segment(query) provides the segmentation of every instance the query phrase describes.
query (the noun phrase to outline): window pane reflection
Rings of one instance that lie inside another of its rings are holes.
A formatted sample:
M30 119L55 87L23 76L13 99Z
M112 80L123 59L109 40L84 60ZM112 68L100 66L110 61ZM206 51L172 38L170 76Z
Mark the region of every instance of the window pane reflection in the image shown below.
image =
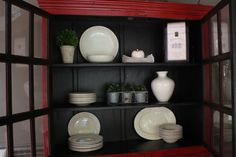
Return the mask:
M41 58L42 56L42 18L40 16L36 15L34 15L34 56L38 58Z
M0 42L1 40L0 45L0 53L5 53L5 3L4 1L0 1Z
M219 54L218 49L218 34L217 19L217 15L216 15L212 17L210 22L211 24L211 45L210 43L211 47L211 55L214 56L218 55Z
M219 64L217 63L213 63L212 66L212 79L211 77L212 85L212 90L211 88L212 94L212 102L219 104Z
M7 151L7 133L6 126L0 126L0 157L7 157L8 156Z
M204 101L209 101L210 99L210 88L209 90L210 86L209 88L210 83L209 78L209 72L210 74L209 67L210 67L208 63L207 65L204 65L204 70L203 68L204 72L204 76L203 74L204 80L204 90L203 88L204 92Z
M5 116L6 114L6 76L5 63L0 63L0 117Z
M209 22L208 21L202 25L203 37L203 52L202 57L203 55L203 59L205 59L209 58Z
M29 111L29 69L28 65L24 64L12 64L12 107L13 113L17 113Z
M210 123L211 125L211 119L212 113L209 107L204 107L204 122L203 120L204 128L204 135L203 133L204 137L204 142L208 144L209 146L210 144L211 134L210 129L211 131L210 125L211 127Z
M230 21L229 16L230 18L229 13L229 5L225 6L221 11L221 35L222 49L222 53L225 53L230 51Z
M222 96L223 101L223 105L227 107L232 107L232 102L231 87L232 83L231 85L231 65L230 60L227 60L222 62L223 64L223 72L222 85L222 89L223 95L222 93L223 98Z
M215 151L219 152L220 140L220 113L218 111L214 111L213 114L213 130L212 130L213 132L212 137L213 135L212 141L213 139L213 147L215 150Z
M35 118L35 123L36 139L36 151L37 149L36 153L37 157L42 157L47 156L49 155L49 151L48 134L48 117L46 116L43 116Z
M19 122L13 124L13 132L14 150L14 156L25 156L23 157L31 156L31 141L30 126L30 122L31 121L28 120Z
M226 157L232 157L232 116L225 114L224 115L224 124L223 128L224 126L223 131L224 131L223 138L223 156Z
M46 108L48 106L47 97L47 67L45 66L41 66L35 65L34 68L34 97L35 109L39 109Z
M24 56L28 56L29 54L28 50L29 48L29 12L22 9L13 5L12 6L12 54L17 55Z

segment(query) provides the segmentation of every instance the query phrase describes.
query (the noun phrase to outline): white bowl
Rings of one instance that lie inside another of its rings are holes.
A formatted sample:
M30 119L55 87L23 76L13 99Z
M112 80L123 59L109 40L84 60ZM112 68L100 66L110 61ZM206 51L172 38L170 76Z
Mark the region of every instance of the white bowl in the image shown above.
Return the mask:
M89 56L88 57L88 61L90 62L99 63L112 62L114 58L113 56L109 55L91 55Z
M180 139L181 138L173 138L163 137L163 140L168 143L174 143Z

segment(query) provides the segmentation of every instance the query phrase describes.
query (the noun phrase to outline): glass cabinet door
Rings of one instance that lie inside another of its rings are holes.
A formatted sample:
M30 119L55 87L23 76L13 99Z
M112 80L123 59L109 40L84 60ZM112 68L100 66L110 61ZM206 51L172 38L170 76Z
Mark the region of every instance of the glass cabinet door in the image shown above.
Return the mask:
M202 24L203 45L202 54L202 58L204 62L203 69L203 91L204 105L204 114L204 140L205 144L209 146L218 156L225 157L233 157L232 150L232 125L233 121L232 116L233 111L232 108L232 70L231 59L230 38L230 26L229 5L227 4L220 3L217 9L213 10L213 14ZM207 47L208 42L209 44L210 42L209 49ZM210 95L210 99L208 99L208 95ZM209 64L211 66L208 68ZM208 85L210 83L210 87Z

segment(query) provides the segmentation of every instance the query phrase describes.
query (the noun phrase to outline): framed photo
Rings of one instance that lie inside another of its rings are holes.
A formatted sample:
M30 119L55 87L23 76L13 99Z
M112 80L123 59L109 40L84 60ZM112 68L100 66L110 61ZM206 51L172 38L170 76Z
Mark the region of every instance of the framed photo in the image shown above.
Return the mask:
M167 62L172 61L172 62L179 61L189 61L188 46L188 31L187 26L185 22L177 22L175 23L169 23L167 24L166 37L166 53L165 57Z

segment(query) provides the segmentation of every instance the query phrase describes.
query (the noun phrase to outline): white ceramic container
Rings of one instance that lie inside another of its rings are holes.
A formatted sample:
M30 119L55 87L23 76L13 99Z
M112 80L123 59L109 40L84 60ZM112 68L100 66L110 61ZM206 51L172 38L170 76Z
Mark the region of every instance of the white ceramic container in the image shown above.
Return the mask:
M175 85L174 81L168 77L167 78L167 74L168 72L166 71L159 71L158 73L157 71L158 77L154 79L151 83L151 88L154 95L160 103L161 102L167 102L169 100L173 93Z
M63 61L63 63L73 63L74 56L74 52L75 50L74 46L66 45L60 47Z

